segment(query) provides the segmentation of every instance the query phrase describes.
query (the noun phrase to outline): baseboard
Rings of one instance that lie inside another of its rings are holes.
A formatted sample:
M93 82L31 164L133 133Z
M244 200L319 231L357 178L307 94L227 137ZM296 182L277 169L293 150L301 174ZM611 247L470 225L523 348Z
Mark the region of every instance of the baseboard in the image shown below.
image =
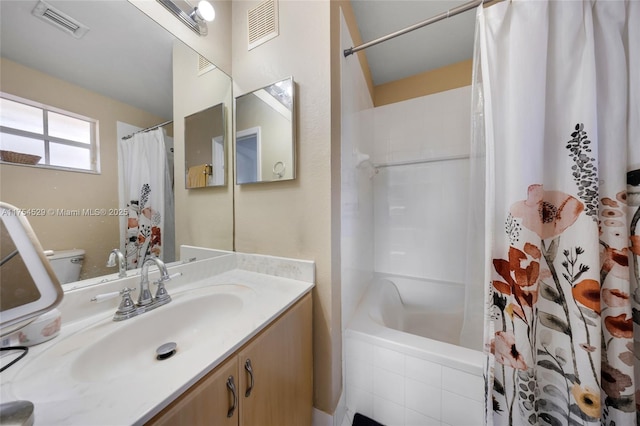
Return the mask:
M322 411L314 407L312 415L312 426L334 426L333 421L333 416Z
M343 421L346 414L346 393L342 391L342 393L335 411L333 415L327 413L314 407L312 415L312 426L342 426Z

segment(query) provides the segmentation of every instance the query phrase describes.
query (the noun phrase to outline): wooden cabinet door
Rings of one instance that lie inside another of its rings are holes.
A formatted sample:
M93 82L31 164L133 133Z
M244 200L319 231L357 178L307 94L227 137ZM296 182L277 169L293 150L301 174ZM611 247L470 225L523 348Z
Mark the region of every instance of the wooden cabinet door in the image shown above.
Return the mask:
M213 426L238 426L239 410L238 405L240 397L238 387L237 374L238 370L237 357L231 357L203 378L157 415L147 424L157 426ZM227 383L230 378L232 378L236 396L235 401L232 392ZM229 412L235 403L235 410L231 413Z
M310 426L312 417L312 382L313 378L312 351L312 311L311 294L307 294L284 315L260 334L239 352L238 361L240 389L240 426ZM247 360L251 365L252 374L248 371ZM253 386L251 379L253 375Z

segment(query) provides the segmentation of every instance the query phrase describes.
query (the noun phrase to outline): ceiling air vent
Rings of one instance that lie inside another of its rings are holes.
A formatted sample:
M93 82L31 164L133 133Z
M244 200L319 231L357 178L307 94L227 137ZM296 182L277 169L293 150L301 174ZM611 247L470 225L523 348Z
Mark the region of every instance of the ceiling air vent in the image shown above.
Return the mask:
M90 29L86 26L43 1L39 1L32 12L33 15L54 26L70 34L76 38L80 38L86 34Z
M204 74L215 69L217 67L216 66L205 58L203 56L199 55L198 68L198 74L199 76Z
M279 35L278 18L278 7L277 0L266 0L254 8L248 11L248 51Z

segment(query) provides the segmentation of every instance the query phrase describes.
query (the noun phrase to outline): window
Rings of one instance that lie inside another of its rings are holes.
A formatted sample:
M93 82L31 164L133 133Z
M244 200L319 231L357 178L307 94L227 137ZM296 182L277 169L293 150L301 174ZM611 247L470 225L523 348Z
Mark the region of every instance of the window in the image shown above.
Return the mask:
M99 162L97 144L97 121L89 118L3 93L0 93L0 150L2 150L2 162L22 162L17 154L28 154L41 157L36 166L95 172L99 172Z

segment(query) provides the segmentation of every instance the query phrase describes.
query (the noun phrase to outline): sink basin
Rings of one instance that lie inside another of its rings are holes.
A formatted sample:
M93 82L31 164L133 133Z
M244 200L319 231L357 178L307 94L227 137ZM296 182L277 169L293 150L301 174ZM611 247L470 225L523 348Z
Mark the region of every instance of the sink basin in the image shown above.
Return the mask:
M71 368L72 377L82 381L96 381L134 374L141 369L154 363L174 361L182 353L192 348L209 334L215 333L220 336L226 320L232 318L239 313L242 307L242 299L236 295L222 293L172 302L133 319L125 321L122 327L92 344L78 356ZM161 361L156 359L156 349L161 345L168 342L176 342L177 350L175 357Z
M124 385L147 378L151 380L155 375L162 376L183 368L206 353L214 352L215 348L222 345L231 332L233 324L246 307L246 300L255 292L251 289L241 285L219 285L199 288L174 295L172 302L133 318L119 322L112 321L110 316L56 342L47 349L25 363L17 375L12 388L16 397L35 398L45 401L55 401L60 397L40 386L42 375L47 376L52 381L62 384L79 396L96 388L96 382ZM162 360L156 359L156 348L167 342L176 342L178 351L172 357Z

